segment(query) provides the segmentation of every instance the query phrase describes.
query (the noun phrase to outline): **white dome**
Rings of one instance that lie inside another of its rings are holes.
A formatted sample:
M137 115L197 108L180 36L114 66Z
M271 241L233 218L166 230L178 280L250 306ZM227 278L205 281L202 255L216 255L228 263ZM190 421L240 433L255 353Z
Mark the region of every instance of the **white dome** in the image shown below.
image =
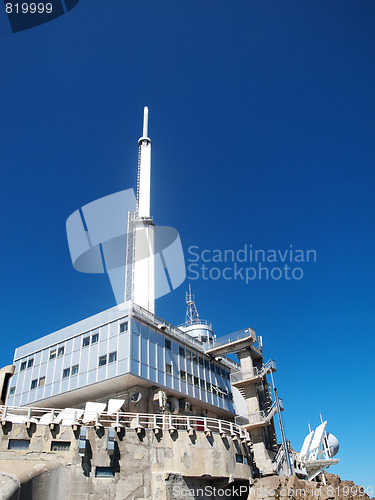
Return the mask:
M339 450L339 442L337 438L332 434L331 433L327 433L327 439L328 445L329 455L331 458L337 454Z

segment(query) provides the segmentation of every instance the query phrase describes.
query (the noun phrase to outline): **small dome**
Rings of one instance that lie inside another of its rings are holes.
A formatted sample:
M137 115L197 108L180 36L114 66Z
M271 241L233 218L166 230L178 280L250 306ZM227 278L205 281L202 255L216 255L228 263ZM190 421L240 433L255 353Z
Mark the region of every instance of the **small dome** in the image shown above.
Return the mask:
M337 438L332 434L331 433L327 433L327 439L328 445L329 455L331 458L337 454L339 450L339 442Z

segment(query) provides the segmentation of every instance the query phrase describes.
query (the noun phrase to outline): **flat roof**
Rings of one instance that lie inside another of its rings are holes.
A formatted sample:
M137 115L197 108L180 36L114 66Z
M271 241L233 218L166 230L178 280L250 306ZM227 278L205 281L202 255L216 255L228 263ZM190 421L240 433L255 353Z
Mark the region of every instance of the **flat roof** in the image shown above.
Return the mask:
M90 331L110 322L115 321L129 314L132 306L130 302L126 302L119 305L84 319L78 322L28 343L15 349L14 361L54 345L83 333Z

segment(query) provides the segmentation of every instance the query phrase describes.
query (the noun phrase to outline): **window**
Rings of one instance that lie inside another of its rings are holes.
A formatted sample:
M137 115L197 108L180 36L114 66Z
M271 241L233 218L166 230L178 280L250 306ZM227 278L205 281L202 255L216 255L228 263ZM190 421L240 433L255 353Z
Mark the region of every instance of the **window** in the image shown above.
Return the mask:
M45 385L45 381L46 377L44 376L39 378L38 387L43 387Z
M15 386L14 386L10 388L9 391L9 396L13 396L15 393Z
M107 356L105 355L99 357L99 367L102 366L106 365L107 361Z
M108 362L109 363L115 362L117 359L117 353L116 351L114 352L109 353L109 357Z
M8 445L8 449L11 450L11 449L16 450L22 450L27 449L29 448L30 440L24 439L9 439Z
M64 379L65 378L69 377L70 373L70 368L67 368L63 370L62 378Z
M206 369L209 369L209 362L206 360L204 360L204 365Z
M179 347L179 355L183 357L185 357L185 349L183 347Z
M182 381L186 381L186 372L182 370L180 370L180 377Z
M51 446L51 451L69 451L71 443L70 441L52 441Z
M220 368L217 364L216 367L216 374L220 376L220 372L221 372Z
M49 359L51 360L56 358L56 349L52 349L50 352L50 354Z
M166 373L168 374L172 374L172 365L167 363L165 365Z
M96 334L93 334L91 338L91 342L92 344L97 343L99 338L99 334L98 333L94 333Z
M199 364L202 366L204 366L204 362L202 358L199 357Z
M61 347L58 348L57 357L59 357L63 356L64 352L64 347L65 346Z
M170 350L171 350L171 341L169 339L165 339L165 347Z
M36 388L37 387L38 379L35 379L31 381L31 385L30 389L32 390Z
M205 381L202 379L200 379L200 385L202 389L205 389Z
M115 471L113 467L96 467L95 472L95 477L106 478L111 478L115 476Z
M29 359L27 363L27 368L31 368L33 365L34 361L33 357L32 359Z
M90 343L90 337L88 336L83 338L82 347L85 347L89 345Z
M194 385L197 387L199 387L199 378L195 376L194 377Z
M20 366L20 371L22 371L26 369L26 361L23 361Z
M77 374L78 374L79 369L79 365L74 365L73 367L72 365L71 372L71 376L73 376Z
M191 360L191 352L190 351L186 351L186 358L187 360Z
M206 382L206 390L209 392L211 392L211 384L210 382Z
M196 364L198 363L198 359L197 355L193 354L192 357L193 362Z
M192 375L188 373L187 374L187 379L188 383L192 384L193 382Z
M120 324L120 333L124 333L124 332L128 331L128 323L127 321Z
M239 463L243 463L243 456L239 454L236 454L236 462Z

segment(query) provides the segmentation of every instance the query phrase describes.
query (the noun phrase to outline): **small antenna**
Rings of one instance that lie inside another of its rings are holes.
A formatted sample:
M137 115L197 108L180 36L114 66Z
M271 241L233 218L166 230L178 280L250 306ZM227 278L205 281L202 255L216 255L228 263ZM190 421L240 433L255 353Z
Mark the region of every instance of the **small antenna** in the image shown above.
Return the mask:
M309 433L311 433L311 428L310 423L308 423Z
M194 296L191 292L191 286L189 283L189 289L187 293L186 291L186 301L187 309L186 314L185 325L191 325L195 323L199 323L199 315L195 304L195 300Z
M320 418L322 424L323 422L322 415L320 412Z
M148 137L148 108L146 105L144 108L143 131L143 137L146 138Z

